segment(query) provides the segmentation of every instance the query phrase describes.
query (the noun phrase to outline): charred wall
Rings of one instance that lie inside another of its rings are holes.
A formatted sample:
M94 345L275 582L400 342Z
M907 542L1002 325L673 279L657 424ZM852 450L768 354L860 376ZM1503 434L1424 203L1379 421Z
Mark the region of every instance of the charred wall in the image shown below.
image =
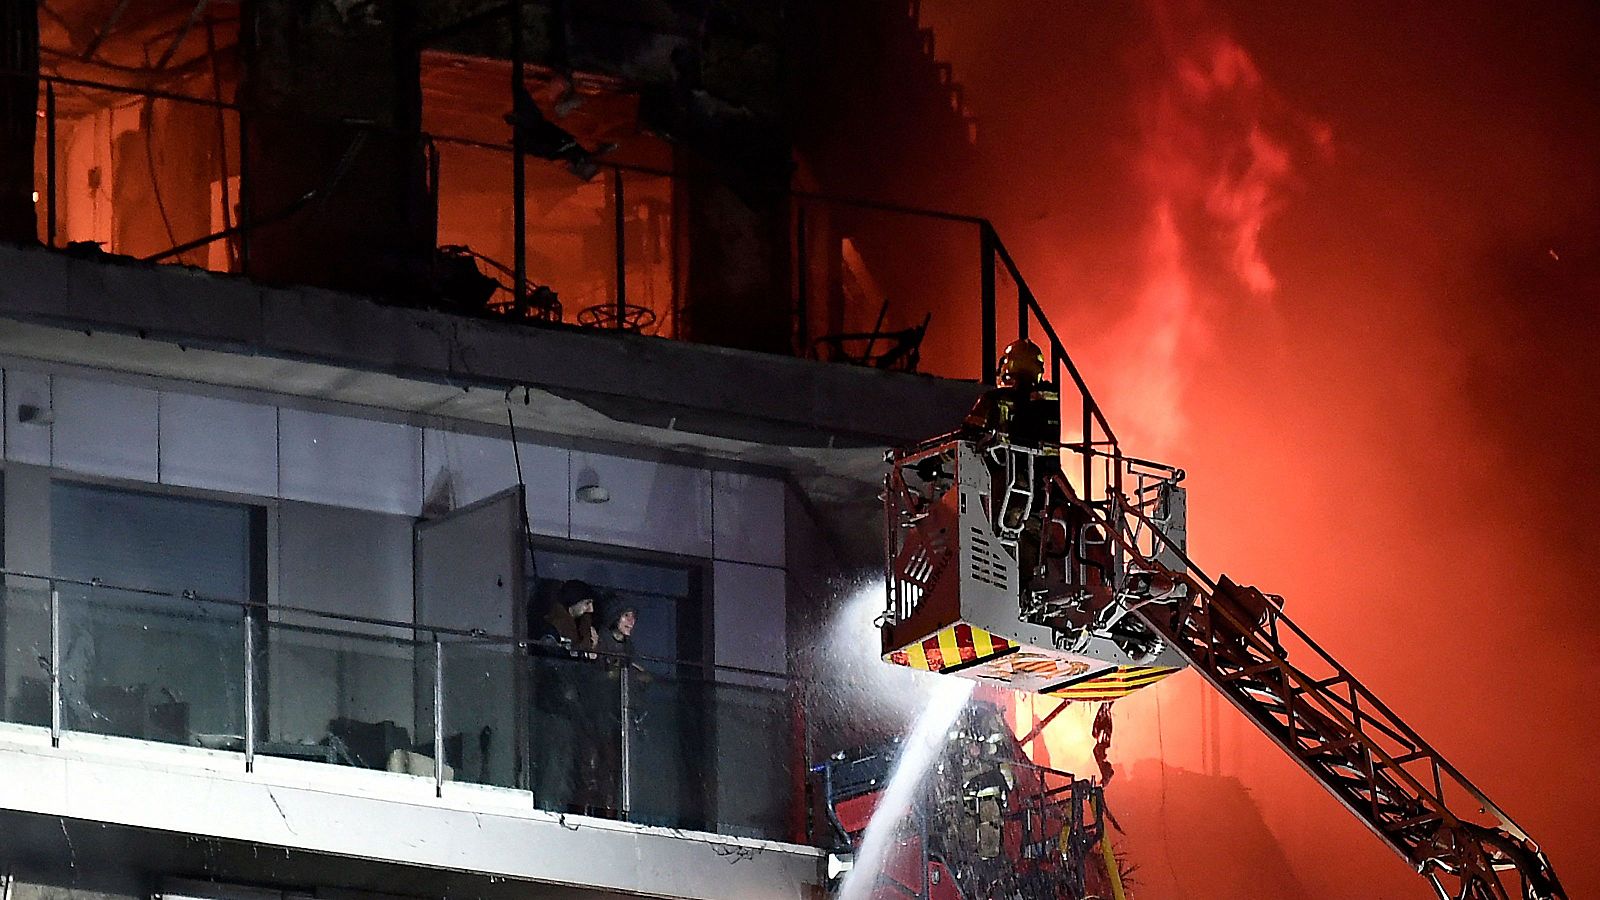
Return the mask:
M31 0L0 0L0 240L32 243L37 239L33 198L35 142L37 122L39 52L39 31L36 4Z
M265 279L403 297L425 284L427 260L432 247L432 221L427 202L421 135L420 57L415 35L415 9L410 0L388 0L351 7L272 0L254 0L247 6L246 65L241 94L252 121L246 148L253 227L251 237L252 274Z

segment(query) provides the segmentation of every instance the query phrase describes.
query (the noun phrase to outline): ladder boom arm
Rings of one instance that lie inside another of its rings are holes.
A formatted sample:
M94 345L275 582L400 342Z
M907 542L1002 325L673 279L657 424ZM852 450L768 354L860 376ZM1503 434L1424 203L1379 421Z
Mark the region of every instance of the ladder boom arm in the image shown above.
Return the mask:
M1218 691L1364 824L1422 875L1444 900L1565 900L1566 896L1541 849L1518 825L1285 614L1278 599L1224 577L1210 578L1133 503L1118 495L1097 504L1083 501L1064 477L1056 475L1057 489L1106 530L1131 568L1164 573L1188 589L1176 603L1144 603L1133 611Z

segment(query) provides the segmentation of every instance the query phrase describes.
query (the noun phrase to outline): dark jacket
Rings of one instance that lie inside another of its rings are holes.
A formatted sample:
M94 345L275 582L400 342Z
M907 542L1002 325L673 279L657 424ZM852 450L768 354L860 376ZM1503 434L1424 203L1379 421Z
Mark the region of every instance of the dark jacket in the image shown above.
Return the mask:
M1060 400L1056 388L1048 382L1041 382L1030 387L994 387L982 394L963 422L962 433L970 438L1002 437L1015 444L1050 450L1060 441Z
M596 647L591 637L591 616L573 617L566 606L553 600L548 609L534 640L534 685L536 707L544 712L572 717L582 713L584 686L598 674L591 656Z

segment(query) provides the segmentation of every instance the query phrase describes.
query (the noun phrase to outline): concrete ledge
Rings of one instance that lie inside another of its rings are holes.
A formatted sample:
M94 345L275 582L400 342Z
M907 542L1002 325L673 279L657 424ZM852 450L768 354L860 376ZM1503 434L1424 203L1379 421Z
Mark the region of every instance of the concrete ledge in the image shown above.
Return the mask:
M968 408L979 390L976 384L734 350L644 336L562 327L530 327L383 305L366 298L305 287L265 287L244 279L178 267L81 259L38 248L0 244L0 317L80 331L110 331L152 340L231 353L303 361L461 386L537 388L582 402L614 419L738 440L808 447L878 447L905 443L948 430Z
M823 853L813 848L546 813L532 809L528 793L449 783L440 799L430 779L261 757L255 773L245 774L241 755L82 734L66 734L59 749L50 746L46 729L0 724L0 809L393 864L470 873L594 892L588 896L629 895L716 900L809 900L823 880Z

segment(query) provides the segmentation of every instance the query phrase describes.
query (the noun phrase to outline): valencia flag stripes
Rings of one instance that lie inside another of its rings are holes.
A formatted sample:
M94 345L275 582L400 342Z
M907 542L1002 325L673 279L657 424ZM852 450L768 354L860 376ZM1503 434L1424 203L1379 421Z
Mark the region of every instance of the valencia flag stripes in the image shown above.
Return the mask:
M1105 674L1049 692L1048 696L1071 701L1088 702L1104 702L1119 699L1136 690L1154 683L1177 671L1178 667L1156 666L1121 666Z

